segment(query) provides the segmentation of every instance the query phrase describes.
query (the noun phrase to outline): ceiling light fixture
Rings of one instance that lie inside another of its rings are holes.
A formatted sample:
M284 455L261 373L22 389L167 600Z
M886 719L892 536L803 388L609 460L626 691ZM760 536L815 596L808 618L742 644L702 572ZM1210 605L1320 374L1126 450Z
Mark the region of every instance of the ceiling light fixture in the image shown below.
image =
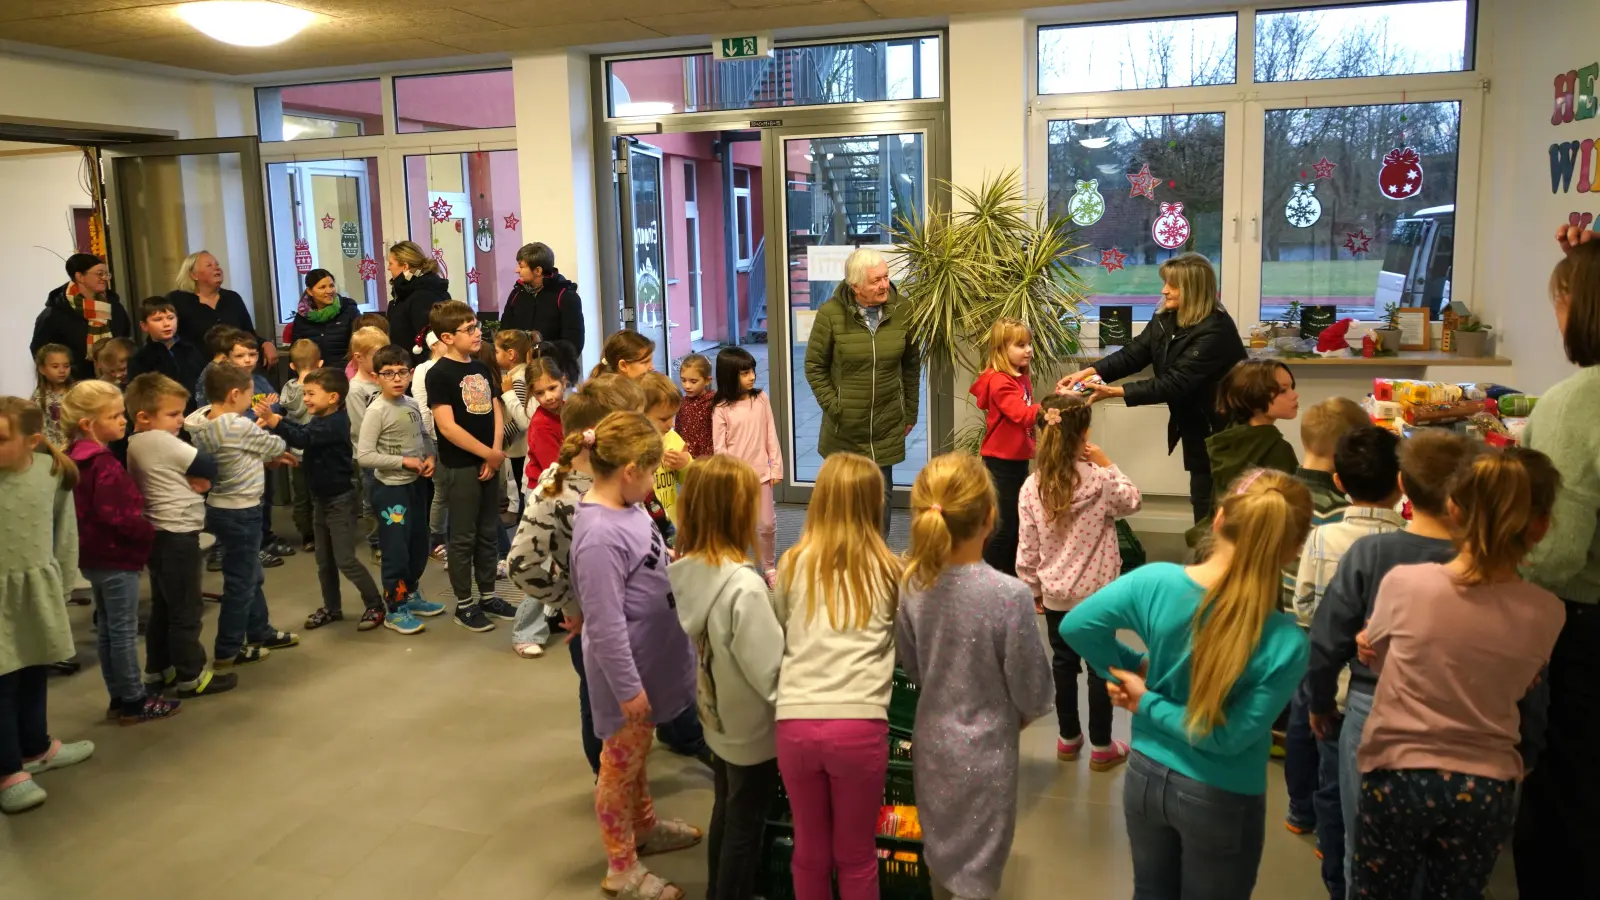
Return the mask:
M178 15L197 30L218 41L239 46L254 47L270 46L289 40L316 19L316 15L308 11L265 0L207 0L183 5L178 8Z
M1100 149L1105 147L1112 143L1111 137L1100 136L1091 138L1079 139L1079 145L1087 149Z

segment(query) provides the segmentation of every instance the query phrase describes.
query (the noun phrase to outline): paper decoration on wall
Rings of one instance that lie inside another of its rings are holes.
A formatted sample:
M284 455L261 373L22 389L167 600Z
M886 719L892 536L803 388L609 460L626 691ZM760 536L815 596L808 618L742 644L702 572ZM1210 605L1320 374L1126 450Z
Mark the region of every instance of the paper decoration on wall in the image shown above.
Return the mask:
M494 242L490 217L480 217L475 220L475 245L480 252L488 253L493 250Z
M1380 191L1388 199L1401 200L1415 196L1421 192L1424 176L1420 156L1413 147L1393 148L1383 157L1378 179Z
M1182 214L1184 205L1180 202L1160 203L1161 214L1152 224L1152 239L1162 248L1171 250L1181 246L1189 239L1191 230L1189 221Z
M452 211L452 205L442 197L434 199L436 200L429 207L430 216L434 222L442 223L450 219Z
M444 257L444 252L442 248L434 247L432 250L432 255L438 265L440 275L447 278L449 274Z
M1301 339L1317 338L1337 320L1338 309L1336 305L1307 305L1301 307L1299 326Z
M1123 264L1128 255L1114 247L1109 249L1102 250L1099 265L1105 268L1108 273L1125 268Z
M1337 168L1337 164L1331 162L1324 156L1319 162L1312 165L1314 171L1318 180L1331 178L1334 170Z
M515 213L509 213L504 218L504 226L506 230L517 230L521 220L517 217Z
M1594 219L1593 213L1585 212L1581 213L1572 211L1569 215L1569 226L1587 229L1589 228Z
M336 220L331 214L327 214L321 219L323 230L332 230Z
M1154 201L1154 190L1158 179L1150 171L1149 163L1144 163L1139 173L1125 175L1130 183L1129 198L1141 196Z
M1346 232L1346 240L1343 245L1352 255L1369 253L1372 237L1362 227L1355 232Z
M1113 346L1125 346L1132 338L1131 320L1132 316L1132 306L1126 305L1099 306L1099 341L1102 348Z
M362 281L372 281L376 280L378 269L378 263L373 257L363 257L358 266L359 275Z
M479 271L476 267L472 267L467 273L466 279L469 284L475 285L479 283L480 279Z
M341 225L341 251L346 258L355 259L360 255L361 245L358 227L356 222L344 221Z
M1069 201L1068 211L1070 217L1075 224L1085 227L1093 225L1101 219L1105 210L1104 196L1098 191L1097 180L1076 180L1076 189Z
M313 263L308 241L304 239L296 239L295 244L294 260L297 272L303 275L311 271Z
M1285 218L1291 226L1298 228L1310 227L1320 220L1322 209L1320 202L1315 195L1315 181L1305 183L1296 182L1292 186L1292 194L1285 207Z

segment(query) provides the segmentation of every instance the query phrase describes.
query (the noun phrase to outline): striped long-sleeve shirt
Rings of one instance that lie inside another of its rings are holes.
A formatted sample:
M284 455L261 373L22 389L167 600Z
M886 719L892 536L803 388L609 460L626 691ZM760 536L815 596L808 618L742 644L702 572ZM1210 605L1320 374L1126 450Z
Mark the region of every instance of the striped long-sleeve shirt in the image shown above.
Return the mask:
M283 454L287 446L283 439L262 429L254 422L236 413L220 413L214 418L210 417L211 407L205 405L185 419L185 428L197 448L212 455L216 460L218 472L207 498L207 505L218 508L243 509L261 504L265 486L264 463Z

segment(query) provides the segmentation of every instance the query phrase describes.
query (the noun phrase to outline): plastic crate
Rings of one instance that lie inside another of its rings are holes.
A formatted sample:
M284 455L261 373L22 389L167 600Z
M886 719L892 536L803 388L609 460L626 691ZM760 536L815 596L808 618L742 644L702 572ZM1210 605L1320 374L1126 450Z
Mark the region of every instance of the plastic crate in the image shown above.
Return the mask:
M923 842L879 836L876 840L879 858L879 895L882 900L930 900L932 893L931 877L924 860ZM760 874L758 880L760 895L768 900L794 900L792 865L794 850L793 827L769 822L766 829Z
M1121 561L1121 573L1125 574L1145 564L1147 560L1146 552L1136 534L1126 520L1117 520L1115 524Z
M914 728L916 710L920 696L920 687L908 679L904 671L896 667L893 674L891 698L888 710L888 722L891 728L908 733Z
M889 751L889 757L891 761L899 761L909 763L913 760L913 746L912 733L908 731L900 731L891 727L888 735Z
M882 805L897 806L916 806L912 762L890 759L885 781ZM787 826L792 821L792 814L785 786L780 778L768 815L769 823Z

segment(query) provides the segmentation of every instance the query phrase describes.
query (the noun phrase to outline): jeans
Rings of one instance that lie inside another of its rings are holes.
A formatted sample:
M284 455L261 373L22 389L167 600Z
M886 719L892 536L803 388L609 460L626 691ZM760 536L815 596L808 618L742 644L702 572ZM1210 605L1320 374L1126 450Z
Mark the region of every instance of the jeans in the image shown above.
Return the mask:
M777 790L780 776L776 759L747 766L735 765L714 756L712 763L714 782L714 805L707 834L708 900L748 900L757 893L757 877L762 858L764 823Z
M1364 826L1356 842L1350 888L1352 896L1377 900L1410 900L1420 875L1427 886L1424 896L1443 898L1481 898L1504 842L1510 834L1517 805L1517 782L1463 774L1420 769L1400 770L1377 769L1363 775L1359 814ZM1587 894L1565 893L1551 896L1592 896Z
M1306 689L1303 684L1292 697L1288 709L1284 766L1284 775L1288 798L1288 820L1297 826L1314 827L1318 820L1314 799L1319 783L1319 761L1316 738L1310 727Z
M875 832L882 799L888 759L886 720L784 720L777 721L778 761L794 817L795 842L792 866L796 900L833 900L833 874L837 872L838 900L877 900L879 893Z
M1195 522L1200 523L1211 513L1214 488L1208 452L1205 447L1206 435L1184 433L1181 438L1184 466L1189 474L1189 494Z
M411 594L417 591L429 557L426 515L427 505L420 480L400 485L393 485L378 481L373 488L371 500L377 518L380 547L382 551L381 570L382 589L386 602L398 605L401 592Z
M291 471L289 478L290 491L293 505L293 520L298 533L303 542L314 540L314 499L310 493L308 476L303 466L295 466Z
M984 456L982 460L996 487L998 498L998 515L993 532L984 548L984 560L992 567L1008 575L1015 576L1019 521L1018 507L1020 491L1029 473L1029 460L1010 460Z
M1595 766L1596 747L1600 747L1600 605L1566 602L1566 621L1552 652L1545 683L1549 691L1545 750L1523 784L1522 811L1519 815L1513 853L1520 895L1525 898L1562 897L1600 897L1600 772Z
M489 597L495 594L499 508L503 479L495 477L479 481L477 466L456 468L439 466L435 471L435 486L442 494L449 511L447 551L449 581L460 606L471 606L474 577L481 597Z
M341 572L358 591L364 607L368 609L383 609L382 598L370 572L358 559L355 551L356 537L359 526L357 491L352 490L330 497L312 497L312 523L319 580L324 608L330 612L342 612L341 588L339 579Z
M264 549L275 540L271 522L272 515L274 486L274 470L268 469L264 473L264 490L260 508L261 517L259 525L261 542L259 548Z
M1052 653L1052 665L1059 736L1065 740L1074 740L1082 736L1077 683L1077 677L1081 669L1086 669L1089 715L1089 741L1092 746L1106 747L1111 744L1112 715L1113 711L1105 680L1090 666L1083 665L1081 658L1061 637L1060 627L1066 613L1046 609L1048 640Z
M47 687L48 667L32 665L0 675L0 781L22 771L24 760L40 756L49 750L52 742L47 728Z
M517 613L513 623L511 640L514 647L533 645L542 645L550 638L550 625L545 613L544 604L525 597L517 609Z
M1365 723L1371 712L1373 701L1373 695L1350 690L1347 695L1345 716L1341 724L1338 742L1338 775L1344 824L1344 839L1343 874L1346 885L1351 885L1352 854L1359 838L1357 808L1360 791L1361 776L1356 757L1360 744Z
M103 678L113 703L130 702L142 699L145 693L141 676L138 649L137 619L140 590L140 574L136 571L105 569L83 569L82 573L92 586L98 629L97 633L98 655Z
M1318 785L1313 798L1316 815L1316 838L1321 855L1321 875L1331 898L1344 898L1347 890L1344 870L1345 840L1344 820L1340 796L1338 742L1337 737L1329 740L1316 740L1316 746L1319 760Z
M1188 778L1135 751L1130 756L1124 783L1124 807L1134 872L1133 900L1249 900L1255 885L1265 837L1265 795L1241 795Z
M175 669L178 684L192 683L203 675L207 659L201 639L203 606L201 581L203 555L199 548L199 532L175 533L156 530L148 565L151 583L152 609L146 632L146 671L152 675L164 673L168 667Z
M435 479L431 478L428 481L428 491L430 498L429 526L431 545L440 547L446 543L446 532L448 512L445 502L444 492Z
M585 755L593 772L598 775L600 768L603 743L594 730L591 706L587 689L587 681L582 653L582 637L580 633L572 635L572 639L568 644L571 659L579 680L578 686L580 721L580 735Z
M884 481L884 501L882 527L881 533L886 541L890 530L893 493L894 488L892 466L881 466L880 471Z
M264 574L259 555L261 506L240 509L207 507L207 531L214 535L222 549L223 587L213 654L218 660L232 660L246 643L265 641L277 633L270 623L264 589Z

